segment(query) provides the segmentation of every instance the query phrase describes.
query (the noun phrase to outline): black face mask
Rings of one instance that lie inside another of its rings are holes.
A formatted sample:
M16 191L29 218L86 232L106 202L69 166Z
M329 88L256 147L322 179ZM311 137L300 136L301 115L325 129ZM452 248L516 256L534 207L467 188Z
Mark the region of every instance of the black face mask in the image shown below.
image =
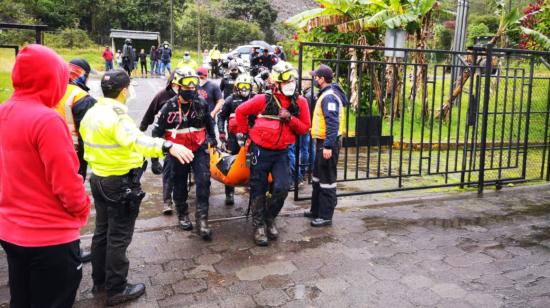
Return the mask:
M320 88L320 86L317 79L314 79L313 82L313 86L317 88Z
M181 90L180 89L179 94L184 100L189 101L193 100L195 98L196 92L193 90Z
M238 77L238 73L236 72L232 72L231 71L230 76L234 78Z

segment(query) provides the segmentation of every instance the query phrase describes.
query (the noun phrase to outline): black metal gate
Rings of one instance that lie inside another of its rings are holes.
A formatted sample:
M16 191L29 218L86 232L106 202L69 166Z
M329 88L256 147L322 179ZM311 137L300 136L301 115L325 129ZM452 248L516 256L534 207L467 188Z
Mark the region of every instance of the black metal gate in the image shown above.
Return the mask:
M477 187L480 193L485 185L495 185L499 189L505 184L534 180L550 180L550 142L549 137L550 95L550 52L545 52L475 47L467 52L456 52L436 50L392 49L378 47L319 43L301 43L299 57L300 87L308 97L315 95L308 72L321 63L331 66L335 72L335 80L344 88L351 100L351 105L345 110L346 132L342 137L338 171L338 196L457 186L462 187ZM309 186L299 189L296 183L294 194L295 200L305 200L311 197ZM296 169L307 166L299 164L301 152L296 149ZM311 156L306 169L311 170Z

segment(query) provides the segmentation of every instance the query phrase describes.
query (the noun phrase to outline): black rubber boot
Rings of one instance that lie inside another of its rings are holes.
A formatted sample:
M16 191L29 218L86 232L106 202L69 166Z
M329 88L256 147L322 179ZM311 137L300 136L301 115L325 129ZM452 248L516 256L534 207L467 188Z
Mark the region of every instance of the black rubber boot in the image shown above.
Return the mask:
M225 201L225 205L228 206L233 206L234 204L234 188L230 186L225 186L225 194L226 196Z
M189 231L193 229L193 226L189 217L188 212L188 207L187 203L182 205L177 205L176 207L178 214L178 224L180 228L186 231Z
M257 246L268 246L268 239L266 235L265 226L257 226L259 227L255 227L254 234L254 240Z
M274 218L267 218L266 221L266 230L267 236L269 240L277 240L278 236L279 236L279 232L276 226Z
M254 228L254 242L259 246L268 246L268 239L266 235L265 225L266 205L266 200L265 195L252 200L251 207L252 213L252 217Z
M212 239L212 231L210 227L208 226L208 222L206 218L204 217L202 217L197 220L198 232L202 239L208 241Z

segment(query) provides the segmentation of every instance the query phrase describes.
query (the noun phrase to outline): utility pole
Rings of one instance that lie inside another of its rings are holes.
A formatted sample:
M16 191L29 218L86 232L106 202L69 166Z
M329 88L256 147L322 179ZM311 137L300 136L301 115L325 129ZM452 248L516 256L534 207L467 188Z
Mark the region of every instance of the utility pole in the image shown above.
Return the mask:
M198 0L196 0L197 12L197 19L198 23L197 28L197 55L198 61L200 61L201 49L201 8L200 1Z
M173 0L171 0L170 5L170 43L173 49L174 46L173 35L173 21L174 23L173 16Z
M461 52L465 50L465 46L467 27L467 20L469 5L469 0L458 0L455 27L455 32L452 47L452 51ZM459 71L458 67L460 63L457 55L453 55L453 72L452 81L454 82L458 77Z

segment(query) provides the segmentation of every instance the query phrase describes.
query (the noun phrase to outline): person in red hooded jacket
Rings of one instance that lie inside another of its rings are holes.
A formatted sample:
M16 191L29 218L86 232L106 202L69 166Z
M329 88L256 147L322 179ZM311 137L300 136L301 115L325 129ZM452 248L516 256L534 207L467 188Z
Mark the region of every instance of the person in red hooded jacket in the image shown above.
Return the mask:
M53 109L65 93L69 76L67 65L60 56L50 49L39 45L27 45L18 55L12 72L13 94L0 108L0 243L6 252L8 261L11 307L69 307L73 305L78 287L82 277L82 267L79 248L80 228L86 224L90 209L90 200L85 191L82 178L78 173L79 164L68 128L63 119Z
M273 69L272 79L275 83L272 92L258 95L237 107L236 111L237 131L237 139L244 139L243 135L249 132L248 116L256 116L254 124L250 130L251 148L252 155L251 162L250 195L254 229L254 242L260 246L268 246L268 240L275 240L278 236L278 231L275 224L275 219L282 208L290 187L288 157L288 146L296 142L296 136L307 133L311 125L308 103L305 98L297 94L297 72L288 62L279 62ZM266 198L268 187L268 177L271 172L273 180L271 198Z

